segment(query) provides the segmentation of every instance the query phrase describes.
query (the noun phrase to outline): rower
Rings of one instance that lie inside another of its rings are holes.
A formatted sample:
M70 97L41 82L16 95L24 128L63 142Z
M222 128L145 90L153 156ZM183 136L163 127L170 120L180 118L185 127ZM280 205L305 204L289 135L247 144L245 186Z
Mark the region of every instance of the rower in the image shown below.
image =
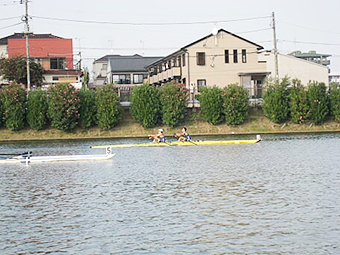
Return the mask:
M153 139L154 144L155 143L160 142L166 142L166 138L164 134L164 130L162 129L158 129L158 133L154 135L148 135L149 139Z
M183 126L182 131L183 132L175 134L175 137L178 137L178 141L191 141L192 139L186 127L184 127Z

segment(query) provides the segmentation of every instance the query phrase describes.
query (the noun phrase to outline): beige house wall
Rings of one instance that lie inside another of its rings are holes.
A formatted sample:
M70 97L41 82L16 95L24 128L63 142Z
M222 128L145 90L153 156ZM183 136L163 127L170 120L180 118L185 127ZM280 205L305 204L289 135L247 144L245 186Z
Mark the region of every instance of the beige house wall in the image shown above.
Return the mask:
M241 84L241 80L240 73L257 73L266 71L266 65L258 62L258 46L253 44L234 35L221 31L215 36L211 36L204 40L198 42L187 48L186 59L186 65L182 70L182 77L186 78L187 84L194 84L197 88L197 80L206 80L207 86L213 86L224 87L229 84L233 83L237 83ZM205 66L197 65L197 52L205 52ZM238 55L238 63L234 63L234 58L233 51L237 49ZM225 63L225 50L229 50L229 63ZM246 50L246 63L242 63L242 50Z
M329 81L329 75L327 67L313 62L297 58L293 56L278 54L278 60L279 78L282 78L286 76L290 77L291 79L298 78L305 87L311 81L316 81L325 83L328 87ZM259 60L266 62L267 71L275 75L275 60L273 52L264 52L259 55Z

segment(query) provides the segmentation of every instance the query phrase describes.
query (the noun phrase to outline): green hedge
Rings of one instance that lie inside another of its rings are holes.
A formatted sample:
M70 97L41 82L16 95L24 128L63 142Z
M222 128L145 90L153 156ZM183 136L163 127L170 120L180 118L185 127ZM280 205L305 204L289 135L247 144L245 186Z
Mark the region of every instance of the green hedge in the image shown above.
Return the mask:
M332 115L335 121L340 122L340 84L338 83L331 83L330 85L329 94L330 106Z
M133 118L144 127L146 128L155 126L161 122L162 112L160 97L160 91L152 85L145 84L135 87L132 91L131 98L130 96L131 102L131 106L130 110Z
M51 119L51 123L52 127L56 128L63 131L70 131L75 129L78 123L79 115L80 100L78 95L78 91L70 84L57 84L59 85L51 86L48 90L49 98L48 105L49 103L48 112L49 118Z
M215 86L211 87L204 87L201 92L200 97L200 104L202 115L204 120L214 125L216 125L220 123L224 120L223 110L223 106L222 89L219 88Z
M7 128L13 131L17 131L24 128L25 123L26 105L26 97L25 90L18 85L5 86L2 92L2 99L4 110L4 116L3 116L6 128Z
M4 122L4 109L3 100L2 91L0 91L0 127L2 127Z
M292 121L293 122L298 124L303 123L309 118L309 113L308 96L306 88L302 86L300 81L296 79L292 80L292 84L293 82L292 88L291 88L289 93L290 107L290 113Z
M30 128L37 130L41 130L43 129L47 126L48 122L47 111L48 113L48 96L46 91L38 90L36 91L30 91L28 95L27 114L27 123L29 124Z
M113 86L114 85L110 85L110 84L96 90L96 96L95 94L97 111L98 126L102 129L109 129L113 127L118 124L118 123L121 118L122 113L119 99L118 95Z
M283 123L288 119L289 113L288 87L290 84L289 78L285 77L280 81L276 79L272 80L268 80L263 94L263 101L264 99L263 109L264 115L270 120L275 123Z
M79 126L84 129L90 128L96 124L97 118L96 119L97 110L95 96L95 92L92 90L81 89L79 92L80 103L80 107L79 111L80 115L79 122Z
M328 103L328 98L326 85L324 83L314 82L316 81L309 83L308 88L308 94L310 113L310 119L312 123L317 124L322 124L324 121L326 117L329 112Z
M184 84L167 83L161 87L161 100L163 116L163 123L168 126L173 127L177 126L182 123L186 116L186 108L188 93L188 88L187 90Z
M244 122L248 115L249 109L249 105L248 92L241 86L237 84L231 84L223 89L223 110L225 117L226 123L229 125L238 125Z

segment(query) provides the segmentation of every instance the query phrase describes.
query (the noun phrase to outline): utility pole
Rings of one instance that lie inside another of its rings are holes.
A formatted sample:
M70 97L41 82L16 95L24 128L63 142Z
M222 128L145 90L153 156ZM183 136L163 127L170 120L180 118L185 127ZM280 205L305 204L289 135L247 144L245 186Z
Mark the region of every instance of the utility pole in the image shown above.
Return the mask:
M274 43L274 50L275 66L275 78L279 79L278 62L278 56L277 45L276 32L275 19L275 15L273 11L272 14L272 25L273 29Z
M24 15L23 20L25 23L25 29L26 47L26 57L27 75L27 91L30 91L30 86L31 88L30 81L30 62L29 45L29 23L28 6L28 0L25 0L25 17Z

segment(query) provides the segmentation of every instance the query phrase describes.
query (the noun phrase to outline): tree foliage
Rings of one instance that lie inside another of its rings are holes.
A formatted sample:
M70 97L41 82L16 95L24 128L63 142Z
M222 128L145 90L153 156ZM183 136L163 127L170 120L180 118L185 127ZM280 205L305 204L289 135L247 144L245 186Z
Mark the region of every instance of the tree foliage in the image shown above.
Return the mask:
M132 115L134 119L144 127L153 127L157 125L161 121L162 111L160 97L160 91L152 85L144 84L140 86L136 86L132 91L131 98L131 106L130 110Z
M237 84L231 84L223 89L223 110L225 117L226 123L229 125L238 125L244 122L248 115L249 109L248 94L246 90L241 86Z
M265 89L263 96L264 103L263 108L264 115L270 120L275 123L282 123L288 119L289 112L288 89L289 84L290 86L290 81L288 77L284 77L281 81L276 79L272 80L268 80Z
M95 92L92 90L88 90L83 88L79 91L80 105L79 114L80 112L79 124L81 128L86 129L91 127L95 125L96 123L96 118L97 110L95 96Z
M121 110L120 101L117 93L112 85L109 84L101 88L97 89L95 97L96 97L97 116L98 122L98 126L102 129L109 129L113 127L118 124L118 123L121 118Z
M80 100L78 95L78 91L70 84L57 84L59 85L51 86L48 90L49 95L48 110L48 114L51 120L52 127L56 128L63 131L70 131L75 129L77 125L80 114L79 115Z
M9 82L13 82L19 84L23 84L27 85L27 59L21 56L11 57L13 58L0 59L0 75L5 79L9 81ZM41 86L43 82L43 75L44 71L41 65L33 61L30 61L30 84L37 86Z
M48 100L47 91L37 90L35 91L30 91L28 95L27 112L27 121L30 127L31 128L37 130L41 130L45 128L47 126L48 122L48 116L47 118L48 110Z
M297 79L293 79L292 82L292 87L289 92L290 106L290 110L291 118L293 122L299 124L303 123L307 120L309 116L309 112L308 99L307 91L303 85L301 85L301 81Z
M332 116L333 116L335 121L340 122L340 84L338 83L331 83L330 85L329 94L330 104Z
M4 110L3 99L2 92L0 89L0 127L2 127L4 122Z
M308 96L310 112L310 119L312 123L317 124L322 124L324 121L326 117L329 112L328 104L328 100L327 89L325 84L314 81L315 82L310 82L308 86Z
M6 128L7 128L13 131L17 131L24 128L25 123L26 95L25 91L21 86L17 85L10 85L3 88L2 94L2 99L4 110L4 120Z
M200 99L200 103L202 115L204 120L214 125L218 124L222 122L224 118L223 111L223 105L222 90L219 88L215 86L211 87L204 87L201 92Z
M184 84L167 83L161 87L161 100L163 116L163 123L169 126L174 127L179 125L185 119L186 113L186 106L188 94L188 89L186 89Z

